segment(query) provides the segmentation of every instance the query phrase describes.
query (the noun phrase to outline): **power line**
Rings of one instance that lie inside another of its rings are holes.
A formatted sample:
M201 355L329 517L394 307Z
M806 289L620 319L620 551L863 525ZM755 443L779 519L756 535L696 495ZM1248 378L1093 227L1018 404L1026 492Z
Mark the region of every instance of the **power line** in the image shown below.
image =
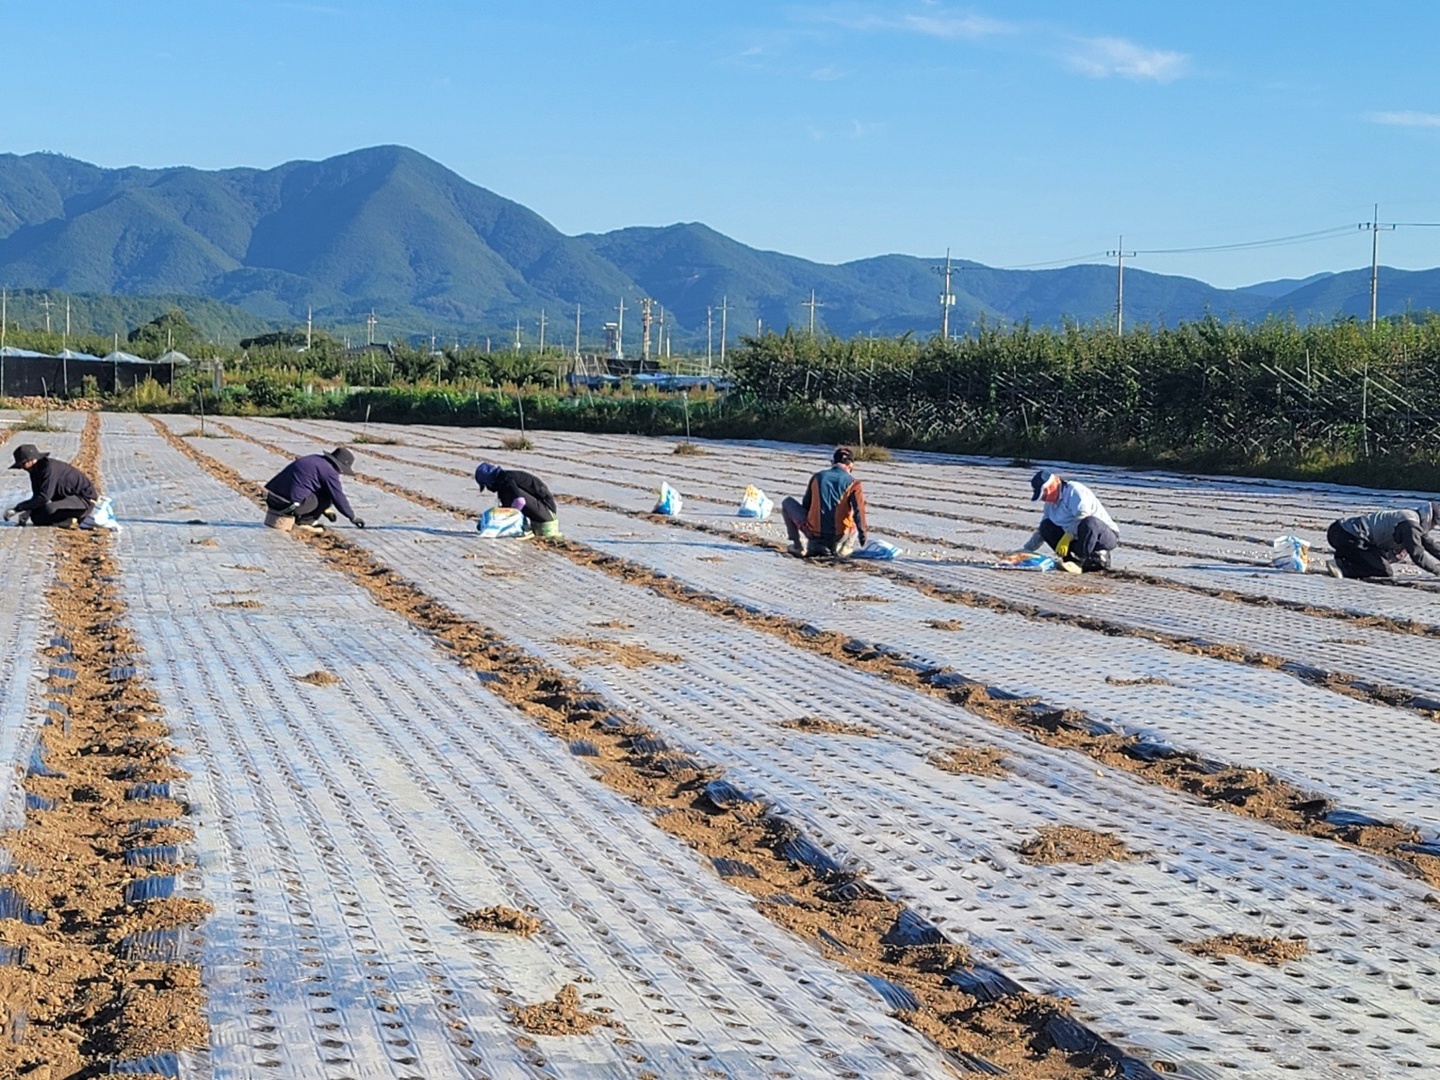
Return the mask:
M1337 226L1326 229L1280 237L1215 245L1161 249L1138 249L1137 254L1145 255L1166 254L1184 254L1246 250L1275 246L1312 242L1346 235L1353 231L1353 226Z

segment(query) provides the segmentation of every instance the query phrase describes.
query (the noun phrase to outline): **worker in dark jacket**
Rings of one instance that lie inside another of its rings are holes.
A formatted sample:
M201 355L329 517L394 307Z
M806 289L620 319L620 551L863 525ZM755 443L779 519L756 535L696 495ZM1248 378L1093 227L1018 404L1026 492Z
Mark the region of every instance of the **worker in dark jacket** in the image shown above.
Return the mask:
M496 493L499 505L519 510L525 518L527 530L542 538L560 538L556 500L545 482L527 471L503 468L488 462L479 464L474 474L477 485L482 489Z
M1425 502L1415 509L1384 511L1336 520L1328 529L1327 538L1333 549L1333 560L1327 563L1327 568L1334 577L1355 578L1394 577L1393 565L1403 556L1407 556L1414 565L1432 574L1440 575L1440 511L1440 502Z
M839 447L832 453L832 467L812 475L803 500L787 497L782 501L782 513L790 542L789 553L799 557L822 555L846 557L867 543L866 513L862 484L852 476L853 452L847 447ZM802 533L808 542L801 542Z
M82 471L67 463L54 460L31 444L24 444L14 449L14 462L9 468L27 470L33 494L4 513L5 520L17 519L20 525L73 527L90 513L99 497L94 484Z
M353 475L354 454L347 448L342 447L319 454L302 456L288 465L265 485L267 514L266 524L278 527L279 520L286 517L294 518L295 526L309 532L324 531L319 522L322 516L334 521L337 510L358 528L365 528L365 522L355 514L343 490L341 475Z

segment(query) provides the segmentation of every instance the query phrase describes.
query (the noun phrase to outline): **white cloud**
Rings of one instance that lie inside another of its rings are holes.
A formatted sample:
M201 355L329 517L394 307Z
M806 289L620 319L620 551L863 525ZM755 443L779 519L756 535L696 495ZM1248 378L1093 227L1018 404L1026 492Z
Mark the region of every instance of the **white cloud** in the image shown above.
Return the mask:
M1366 119L1372 123L1391 126L1430 128L1440 128L1440 114L1414 111L1397 111L1393 112L1375 112L1367 114Z
M1074 49L1066 58L1070 69L1093 78L1105 78L1116 76L1137 80L1148 80L1163 83L1172 82L1188 73L1189 57L1180 52L1148 48L1123 38L1109 37L1076 39Z
M853 13L829 12L820 14L818 19L846 29L861 32L904 32L951 40L961 39L972 40L984 37L1015 32L1016 28L1011 24L979 15L954 13L939 9L933 13L902 15L857 12Z

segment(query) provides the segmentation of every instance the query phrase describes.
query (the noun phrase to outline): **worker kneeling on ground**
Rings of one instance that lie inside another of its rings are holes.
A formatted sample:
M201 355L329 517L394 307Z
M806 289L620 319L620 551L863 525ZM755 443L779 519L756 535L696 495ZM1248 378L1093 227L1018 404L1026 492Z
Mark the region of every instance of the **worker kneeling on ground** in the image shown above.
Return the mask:
M1340 519L1328 526L1327 538L1333 549L1333 560L1326 564L1331 576L1349 578L1393 578L1393 565L1406 554L1414 565L1432 574L1440 575L1440 515L1440 502L1427 502L1414 509L1383 511Z
M319 454L302 456L288 465L265 485L267 512L265 522L267 526L284 529L294 526L311 533L323 532L321 517L334 521L337 511L359 528L365 528L365 522L355 514L343 490L341 475L353 475L354 454L347 448L341 447Z
M95 486L88 476L71 464L54 460L31 444L24 444L14 449L14 462L9 468L27 470L33 495L3 513L6 521L14 519L21 525L74 527L91 513L99 497Z
M1094 493L1082 483L1066 480L1049 470L1039 470L1032 476L1032 501L1043 500L1045 504L1040 526L1023 547L1032 553L1046 543L1055 551L1061 568L1071 573L1103 571L1111 569L1111 553L1118 544L1118 528Z
M480 489L496 493L499 505L519 510L525 519L526 531L543 538L560 538L557 503L545 482L527 471L508 469L487 462L479 465L473 474Z
M781 509L790 542L788 552L800 558L821 555L848 557L858 546L865 547L867 527L862 484L852 477L853 453L848 447L839 447L833 452L831 468L815 473L810 480L803 501L788 497L783 500Z

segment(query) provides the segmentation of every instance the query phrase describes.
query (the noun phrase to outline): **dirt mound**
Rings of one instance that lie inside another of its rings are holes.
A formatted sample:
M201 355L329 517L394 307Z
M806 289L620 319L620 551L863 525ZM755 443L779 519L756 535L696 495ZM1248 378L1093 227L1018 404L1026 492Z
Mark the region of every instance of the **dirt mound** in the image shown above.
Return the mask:
M525 912L503 906L493 906L469 912L463 915L457 920L459 924L467 929L495 933L505 933L528 937L538 932L543 925L539 919Z
M1005 766L1003 754L995 748L965 747L957 747L933 753L928 760L932 765L946 772L984 776L997 776L1006 774L1010 770Z
M336 676L326 671L318 669L307 674L295 677L297 681L316 686L330 686L338 684L341 680Z
M1216 958L1231 955L1244 959L1275 966L1294 961L1308 954L1309 950L1308 942L1303 939L1287 939L1239 934L1225 934L1181 945L1186 951L1198 956Z
M598 1027L620 1027L615 1021L598 1012L587 1012L582 1009L578 987L573 983L563 987L553 1000L532 1005L512 1007L512 1017L514 1022L532 1034L556 1036L563 1036L584 1034Z
M556 643L591 654L575 658L578 665L608 661L617 663L626 668L635 669L655 664L681 663L685 658L677 654L655 651L644 645L591 637L555 638Z
M1024 842L1015 849L1027 862L1038 865L1066 863L1091 864L1108 861L1126 860L1135 857L1120 840L1112 834L1078 827L1061 825L1042 827L1036 836Z
M872 729L864 725L839 721L817 716L806 716L784 721L779 724L780 727L812 734L836 734L874 737L877 733Z

